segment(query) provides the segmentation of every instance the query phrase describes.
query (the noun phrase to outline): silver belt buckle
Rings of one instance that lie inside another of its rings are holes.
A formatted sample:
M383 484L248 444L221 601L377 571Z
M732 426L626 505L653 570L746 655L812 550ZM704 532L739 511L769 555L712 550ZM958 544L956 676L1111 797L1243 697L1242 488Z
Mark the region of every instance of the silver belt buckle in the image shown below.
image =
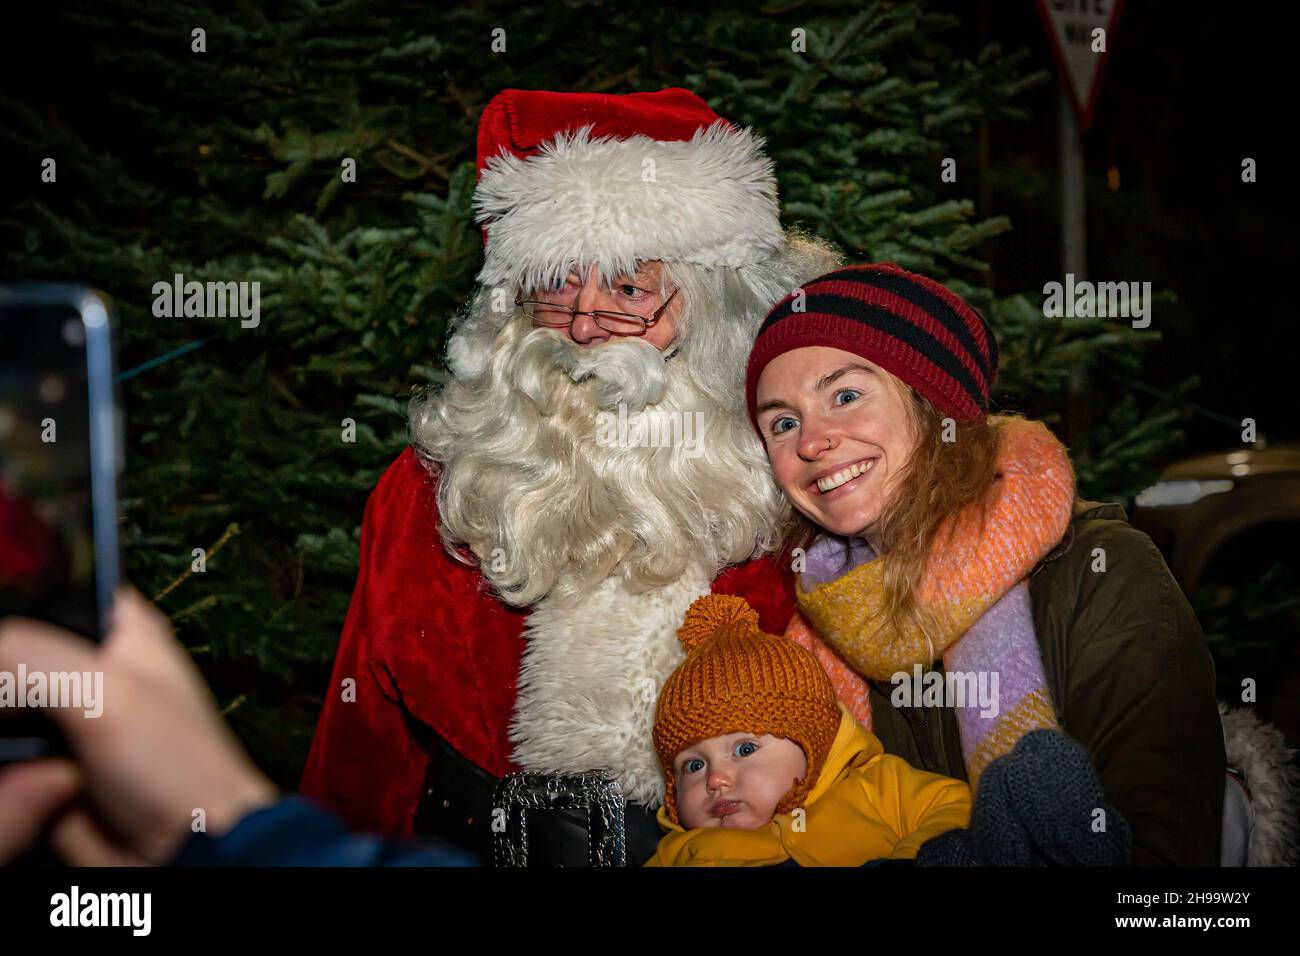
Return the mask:
M618 781L602 769L576 773L558 773L515 772L500 778L494 790L492 825L493 862L496 867L528 867L528 811L580 809L586 810L589 864L593 867L626 867L625 824L625 802Z

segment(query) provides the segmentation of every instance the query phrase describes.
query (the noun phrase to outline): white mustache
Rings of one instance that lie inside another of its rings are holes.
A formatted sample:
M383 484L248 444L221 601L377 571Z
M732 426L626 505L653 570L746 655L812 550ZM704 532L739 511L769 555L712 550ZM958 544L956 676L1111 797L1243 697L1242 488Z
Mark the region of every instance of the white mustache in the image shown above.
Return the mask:
M547 369L559 370L577 384L593 379L599 383L596 400L598 408L611 409L621 404L635 412L662 400L667 390L667 372L664 353L652 344L635 337L591 347L579 346L562 338L551 329L532 329L519 341L512 364L516 370L516 385L540 408L547 409L552 401L543 372Z

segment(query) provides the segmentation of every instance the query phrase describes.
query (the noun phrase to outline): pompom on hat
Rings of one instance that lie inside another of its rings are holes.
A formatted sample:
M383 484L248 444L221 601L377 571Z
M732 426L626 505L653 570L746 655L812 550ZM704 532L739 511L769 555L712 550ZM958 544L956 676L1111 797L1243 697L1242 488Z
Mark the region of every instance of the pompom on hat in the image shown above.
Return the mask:
M653 737L666 780L665 809L670 822L678 823L673 761L682 750L704 740L733 733L770 734L796 742L805 753L806 771L775 809L780 814L800 806L818 779L841 724L841 713L831 682L814 656L794 641L760 631L758 613L738 596L710 594L695 600L677 634L688 656L665 682L657 703Z
M657 259L742 268L768 259L783 243L775 175L761 137L718 116L700 97L683 88L622 95L506 89L492 98L481 116L477 141L477 185L473 198L476 219L484 229L485 261L477 279L482 285L532 290L566 278L570 270L599 262L602 282L636 270L638 262Z

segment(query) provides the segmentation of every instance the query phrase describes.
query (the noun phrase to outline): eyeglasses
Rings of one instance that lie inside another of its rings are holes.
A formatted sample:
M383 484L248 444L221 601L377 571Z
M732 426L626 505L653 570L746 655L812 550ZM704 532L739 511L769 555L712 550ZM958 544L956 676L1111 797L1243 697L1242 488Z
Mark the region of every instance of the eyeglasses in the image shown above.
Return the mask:
M606 311L581 311L552 302L516 298L515 305L522 308L536 325L552 328L569 328L579 315L591 315L600 328L615 336L642 335L659 320L679 291L675 289L651 316L645 317L629 313Z

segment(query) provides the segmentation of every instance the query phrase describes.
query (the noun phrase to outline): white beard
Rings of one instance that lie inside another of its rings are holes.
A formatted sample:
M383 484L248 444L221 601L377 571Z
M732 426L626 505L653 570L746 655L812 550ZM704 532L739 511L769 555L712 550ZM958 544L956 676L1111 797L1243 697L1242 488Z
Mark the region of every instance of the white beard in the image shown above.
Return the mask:
M558 592L567 600L580 600L611 574L619 573L633 591L662 586L677 578L692 560L717 569L774 549L786 506L744 410L737 376L735 392L719 399L700 388L682 356L670 359L644 340L615 342L584 350L562 340L553 330L510 326L504 329L481 378L449 383L437 400L413 415L413 431L431 459L442 464L437 494L443 541L451 549L464 542L479 560L480 569L505 603L527 608ZM743 358L729 357L732 368L743 366Z
M658 692L670 673L686 658L676 634L692 601L711 590L712 574L693 566L674 583L637 594L630 593L617 576L610 576L577 605L562 608L549 598L538 603L529 615L524 634L527 642L521 666L516 706L510 729L514 761L527 771L542 772L606 769L616 777L627 800L654 808L663 802L663 773L653 744L652 729Z
M651 732L659 688L685 656L676 635L691 601L709 592L718 569L772 549L784 504L768 469L765 456L736 400L717 401L699 389L680 357L668 360L650 344L635 340L579 350L547 330L505 329L480 379L449 385L446 399L416 421L436 459L446 464L438 488L443 531L470 543L483 573L508 603L529 608L515 709L509 730L514 762L529 772L572 772L602 768L616 777L627 800L652 807L662 802L664 783ZM681 447L608 447L597 439L596 411L626 403L629 421L701 412L700 453ZM492 568L493 554L505 555L506 568ZM727 365L744 367L737 355Z

